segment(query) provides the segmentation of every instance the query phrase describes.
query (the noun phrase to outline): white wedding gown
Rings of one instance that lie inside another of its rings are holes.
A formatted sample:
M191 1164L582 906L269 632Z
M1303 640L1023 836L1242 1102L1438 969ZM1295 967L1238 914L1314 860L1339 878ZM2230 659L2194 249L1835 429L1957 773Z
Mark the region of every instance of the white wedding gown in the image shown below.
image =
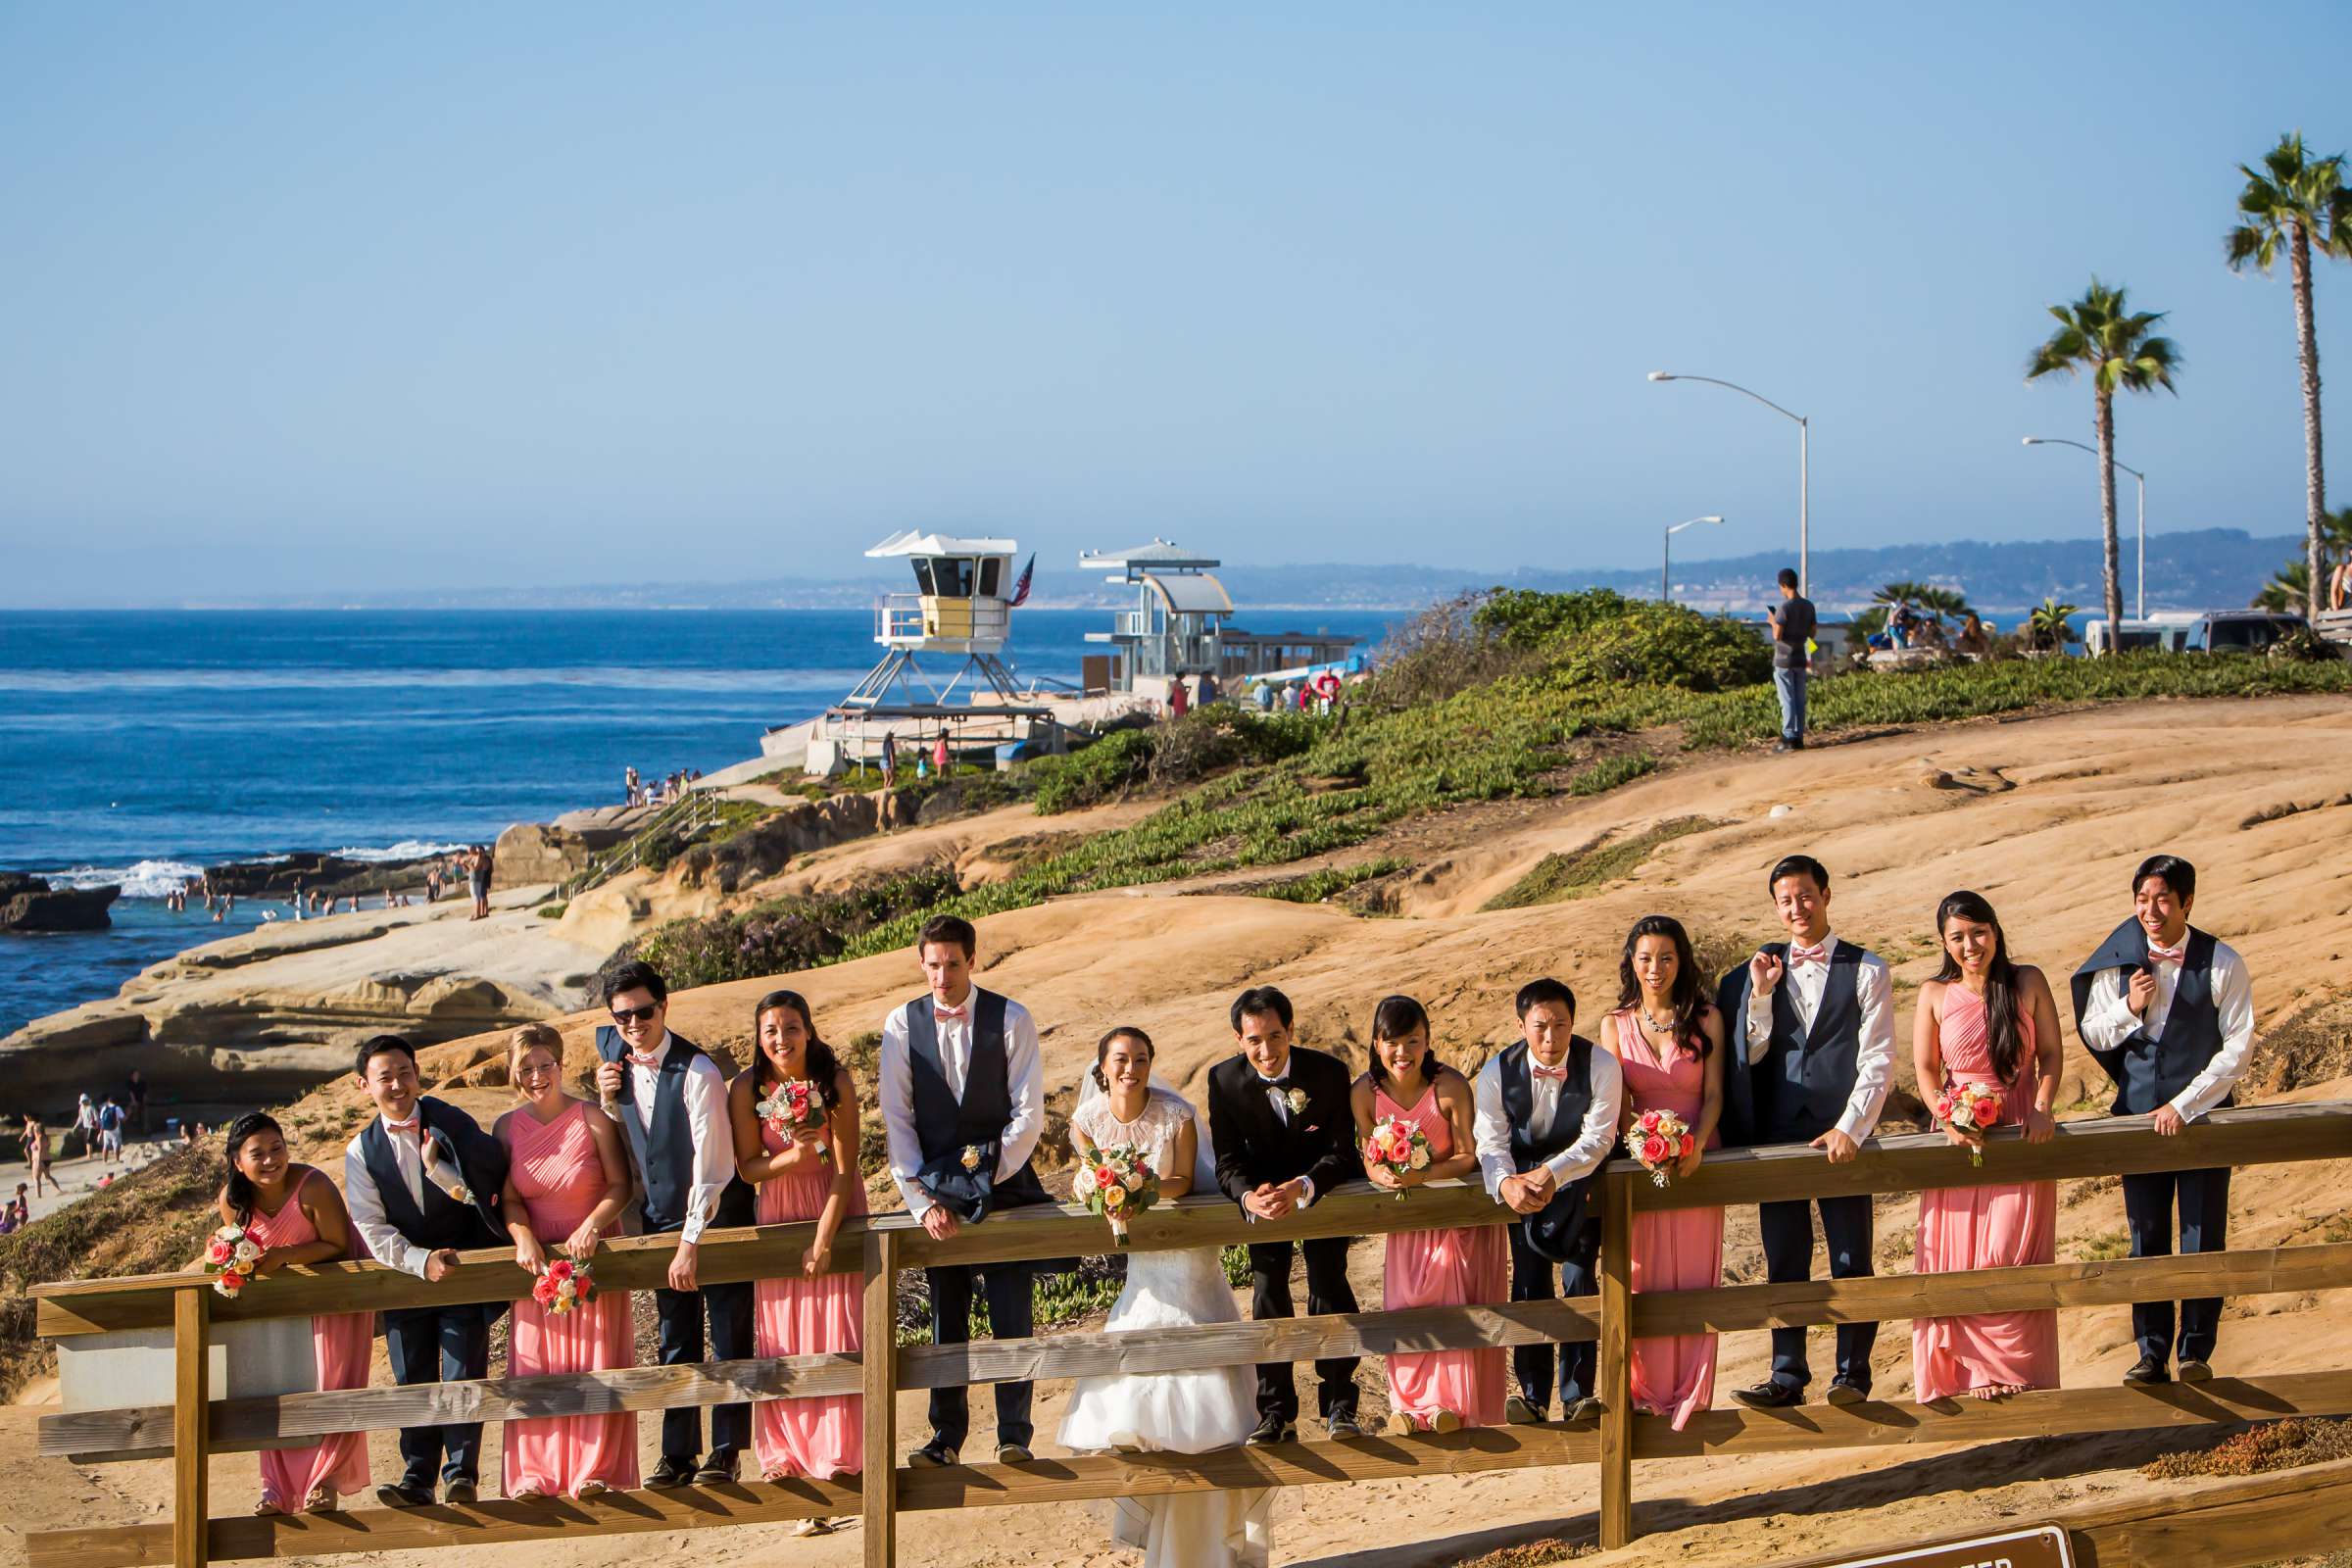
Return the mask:
M1241 1445L1254 1425L1254 1367L1227 1368L1078 1379L1056 1439L1064 1447L1078 1451L1128 1448L1195 1453ZM1116 1544L1143 1549L1145 1568L1264 1568L1270 1553L1271 1488L1113 1498L1109 1529ZM1215 1248L1138 1250L1129 1254L1126 1283L1105 1323L1106 1334L1238 1321L1242 1318ZM1169 1170L1182 1125L1198 1121L1194 1107L1181 1097L1155 1085L1138 1120L1122 1124L1111 1113L1109 1100L1090 1084L1070 1122L1099 1148L1127 1144L1143 1149L1155 1171ZM1197 1171L1214 1171L1205 1127L1201 1126Z

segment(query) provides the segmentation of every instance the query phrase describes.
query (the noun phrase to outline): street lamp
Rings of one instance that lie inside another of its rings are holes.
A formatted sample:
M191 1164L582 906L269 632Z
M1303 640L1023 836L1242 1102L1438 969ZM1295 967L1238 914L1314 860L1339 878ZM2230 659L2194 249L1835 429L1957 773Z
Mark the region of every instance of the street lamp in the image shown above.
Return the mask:
M1809 419L1787 409L1742 386L1713 377L1678 374L1654 370L1647 373L1647 379L1653 382L1689 380L1721 386L1746 396L1795 422L1799 428L1800 497L1798 561L1799 593L1809 595Z
M1674 534L1696 524L1721 524L1725 519L1720 515L1706 515L1686 520L1664 528L1664 556L1662 561L1661 603L1671 604L1671 580L1670 576L1671 539Z
M2144 597L2145 579L2145 473L2119 461L2112 460L2116 467L2133 475L2137 483L2137 559L2135 572L2135 602L2134 618L2144 620L2146 616ZM2098 456L2097 449L2083 443L2064 438L2048 438L2028 436L2022 439L2025 446L2048 444L2066 445ZM2116 646L2120 647L2120 628L2110 628L2117 640Z

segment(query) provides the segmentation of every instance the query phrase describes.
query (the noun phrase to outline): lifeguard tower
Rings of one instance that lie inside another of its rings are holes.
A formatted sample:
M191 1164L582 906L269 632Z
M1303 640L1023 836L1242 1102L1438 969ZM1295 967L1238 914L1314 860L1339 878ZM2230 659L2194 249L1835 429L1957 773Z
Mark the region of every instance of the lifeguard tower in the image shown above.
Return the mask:
M883 596L876 604L876 641L887 653L838 707L881 716L931 717L963 710L984 688L995 700L992 710L1019 703L1014 678L999 657L1008 638L1013 588L1011 565L1018 544L1010 539L967 539L908 531L893 535L864 553L868 559L906 559L912 567L917 592ZM959 660L943 686L921 662L919 655L944 662ZM960 704L954 701L959 686L966 693Z

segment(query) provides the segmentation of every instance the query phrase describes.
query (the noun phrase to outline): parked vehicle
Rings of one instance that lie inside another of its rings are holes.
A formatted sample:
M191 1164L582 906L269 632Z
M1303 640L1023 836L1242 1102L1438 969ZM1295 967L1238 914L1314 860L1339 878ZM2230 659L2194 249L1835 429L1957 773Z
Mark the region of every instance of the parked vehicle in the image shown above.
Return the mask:
M2199 617L2189 628L2182 651L2189 653L2225 654L2230 653L2262 653L2284 636L2307 625L2302 615L2250 610L2213 612Z
M2204 616L2195 612L2158 612L2144 618L2128 618L2121 622L2119 651L2127 653L2153 650L2174 653L2182 652L2190 628ZM2095 658L2108 651L2108 623L2103 616L2086 620L2083 628L2084 650Z

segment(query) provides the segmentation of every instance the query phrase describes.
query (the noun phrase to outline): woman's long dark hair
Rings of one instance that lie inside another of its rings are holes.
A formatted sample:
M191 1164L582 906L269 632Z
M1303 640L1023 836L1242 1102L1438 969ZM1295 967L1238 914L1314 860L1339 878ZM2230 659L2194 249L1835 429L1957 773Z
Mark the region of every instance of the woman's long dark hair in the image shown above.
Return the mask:
M2018 991L2017 968L2010 958L2005 934L1991 906L1980 893L1964 890L1949 894L1938 906L1936 922L1940 946L1948 922L1955 917L1991 927L1994 937L1994 954L1986 968L1984 1002L1987 1024L1987 1051L1996 1078L2004 1085L2015 1085L2022 1066L2023 1041L2017 1018ZM1947 983L1960 979L1963 970L1946 946L1940 969L1935 979Z
M817 1085L821 1101L829 1112L840 1102L837 1081L841 1068L836 1053L819 1036L808 1004L802 995L790 990L776 990L761 997L756 1004L752 1048L757 1058L755 1084L765 1091L778 1087L773 1065L759 1042L759 1022L770 1009L787 1008L796 1012L804 1023L808 1041L805 1051L805 1066L808 1079Z
M1643 937L1666 937L1672 942L1677 960L1675 981L1670 995L1675 1016L1674 1034L1679 1049L1702 1061L1713 1048L1699 1021L1707 1004L1707 988L1699 972L1689 936L1679 919L1654 913L1637 920L1626 937L1621 956L1619 1008L1638 1004L1642 991L1633 962L1638 945Z
M1435 1055L1434 1033L1426 1009L1417 1000L1403 995L1392 995L1383 999L1376 1006L1371 1027L1370 1076L1376 1087L1385 1084L1388 1076L1383 1067L1377 1046L1382 1041L1404 1039L1417 1028L1423 1031L1428 1042L1421 1066L1422 1075L1433 1084L1445 1067Z
M244 1142L265 1132L282 1134L281 1126L266 1112L254 1111L239 1116L228 1128L224 1140L224 1156L228 1165L222 1194L236 1224L241 1227L249 1225L258 1200L257 1189L238 1166L238 1156Z

